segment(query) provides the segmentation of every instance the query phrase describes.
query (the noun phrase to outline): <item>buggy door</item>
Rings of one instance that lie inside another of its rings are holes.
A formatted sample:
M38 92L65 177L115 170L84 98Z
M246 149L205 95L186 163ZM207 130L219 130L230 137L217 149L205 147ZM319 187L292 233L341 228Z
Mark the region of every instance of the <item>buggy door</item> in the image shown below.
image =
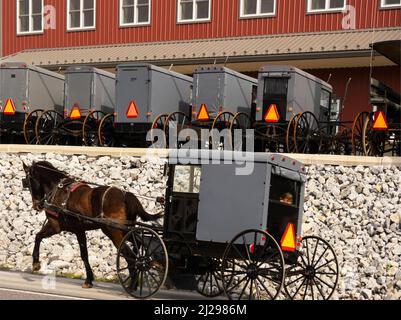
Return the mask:
M272 104L276 105L278 110L279 116L281 120L286 120L287 110L287 104L288 82L289 78L265 78L264 88L263 95L263 115L265 115L269 109Z
M198 218L199 192L200 188L201 170L201 166L184 166L178 165L173 168L173 170L170 183L171 193L169 198L168 209L166 216L165 227L167 237L171 239L188 240L196 240L196 230Z

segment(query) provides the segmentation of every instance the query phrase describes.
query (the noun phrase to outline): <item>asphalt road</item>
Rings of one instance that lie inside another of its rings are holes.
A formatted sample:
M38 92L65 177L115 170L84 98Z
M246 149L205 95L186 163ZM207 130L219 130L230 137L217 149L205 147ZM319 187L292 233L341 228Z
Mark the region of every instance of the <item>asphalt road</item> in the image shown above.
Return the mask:
M54 281L44 276L25 273L11 272L6 272L0 271L0 300L128 300L133 300L133 298L129 297L118 284L102 283L95 283L94 288L90 289L81 289L83 280L78 280L58 278ZM168 291L162 290L153 298L156 300L160 299L167 300L198 300L203 298L195 292L175 291Z

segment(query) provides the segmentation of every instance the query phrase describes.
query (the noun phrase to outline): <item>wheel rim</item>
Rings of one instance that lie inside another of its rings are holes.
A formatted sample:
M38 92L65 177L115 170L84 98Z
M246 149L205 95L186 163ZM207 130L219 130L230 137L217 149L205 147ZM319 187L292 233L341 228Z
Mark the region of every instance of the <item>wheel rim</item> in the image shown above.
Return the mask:
M115 143L114 138L114 115L110 114L106 116L105 116L100 123L98 131L98 139L100 146L107 147L113 147Z
M210 146L215 150L232 150L232 131L230 130L231 124L235 116L230 112L227 111L219 113L219 114L214 121L212 127L212 134ZM216 129L220 134L224 129L229 131L225 131L225 135L219 137L219 139L215 139L218 137L213 137L214 135L213 133Z
M177 136L174 142L175 147L179 148L184 142L180 142L178 141L179 135L180 132L185 129L189 128L191 123L191 120L185 113L181 112L174 112L168 116L165 122L163 130L164 130L166 138L167 144L171 149L170 142L170 131L174 132L178 135Z
M320 126L318 121L314 114L310 112L305 112L300 115L296 122L294 133L295 152L303 154L318 154L321 148L322 144L322 136Z
M362 135L362 141L363 151L366 157L367 156L380 157L384 155L385 151L385 144L387 132L379 131L375 131L373 128L373 115L366 118Z
M27 116L24 122L23 130L25 142L29 145L32 145L37 144L36 128L36 124L41 114L44 110L34 110Z
M197 279L197 292L206 297L212 298L220 296L224 291L222 282L221 271L222 261L219 259L209 259L207 271L204 275L199 276Z
M248 114L241 112L236 114L232 121L230 126L230 130L234 136L233 142L234 140L233 147L234 151L246 151L247 143L247 130L252 129L252 122L251 118ZM236 134L236 130L241 130L241 136L239 139Z
M368 112L360 112L354 121L352 129L352 151L353 155L359 156L364 154L362 139L363 135L363 130L366 118L370 115L369 114Z
M270 234L259 230L250 230L242 233L235 237L228 246L223 256L222 269L223 287L226 294L230 300L254 299L261 300L275 300L281 292L284 280L285 272L285 266L282 252L278 244Z
M82 134L83 138L83 144L86 146L95 146L100 145L98 137L98 131L101 121L105 115L106 114L101 111L94 111L90 113L89 113L87 117L85 119L83 125L83 130Z
M35 129L37 141L38 144L47 145L53 145L58 143L58 132L56 132L60 124L62 123L63 119L62 115L54 111L47 111L43 113L37 120Z
M139 299L146 299L155 295L164 284L166 280L168 272L168 264L167 251L164 242L156 232L148 228L142 227L131 230L124 238L118 250L117 263L117 273L120 283L128 294Z
M297 114L292 117L288 125L286 135L286 148L288 153L293 153L296 151L295 148L294 132L296 123L300 115L301 114Z
M337 287L339 276L339 268L336 255L332 247L323 239L316 237L305 237L302 242L297 263L286 270L285 290L288 296L294 300L329 300L334 293Z

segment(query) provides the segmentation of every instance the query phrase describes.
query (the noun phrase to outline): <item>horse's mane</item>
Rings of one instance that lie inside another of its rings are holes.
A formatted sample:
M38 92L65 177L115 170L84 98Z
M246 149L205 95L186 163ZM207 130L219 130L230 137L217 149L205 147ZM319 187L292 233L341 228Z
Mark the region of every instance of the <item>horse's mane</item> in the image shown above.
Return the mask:
M49 162L47 161L39 161L41 162L36 162L32 164L32 166L35 170L40 171L45 171L47 172L49 177L53 176L57 179L61 179L62 178L67 177L67 174L64 172L58 169Z

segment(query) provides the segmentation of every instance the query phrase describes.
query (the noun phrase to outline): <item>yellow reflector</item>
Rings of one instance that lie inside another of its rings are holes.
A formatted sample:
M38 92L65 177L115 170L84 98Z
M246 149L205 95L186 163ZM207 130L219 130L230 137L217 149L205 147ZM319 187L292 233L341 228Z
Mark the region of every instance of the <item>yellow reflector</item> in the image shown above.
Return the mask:
M133 118L135 119L139 117L139 114L135 101L131 101L126 114L127 118L131 119Z
M201 121L206 121L210 120L210 116L206 106L205 104L202 104L198 115L198 120Z
M267 123L275 123L279 122L280 118L279 117L277 106L276 104L271 104L264 118Z
M295 251L296 249L296 237L294 225L292 223L288 224L288 225L281 241L281 246L284 252L285 251Z
M73 106L70 116L70 119L75 120L79 119L81 118L81 114L79 106L77 104Z
M8 99L6 102L6 103L3 113L6 115L14 115L16 110L15 109L14 103L13 103L12 99Z
M373 129L379 131L383 131L388 129L388 125L386 117L384 113L384 112L380 111L382 112L377 112L375 115L375 121L373 127Z

